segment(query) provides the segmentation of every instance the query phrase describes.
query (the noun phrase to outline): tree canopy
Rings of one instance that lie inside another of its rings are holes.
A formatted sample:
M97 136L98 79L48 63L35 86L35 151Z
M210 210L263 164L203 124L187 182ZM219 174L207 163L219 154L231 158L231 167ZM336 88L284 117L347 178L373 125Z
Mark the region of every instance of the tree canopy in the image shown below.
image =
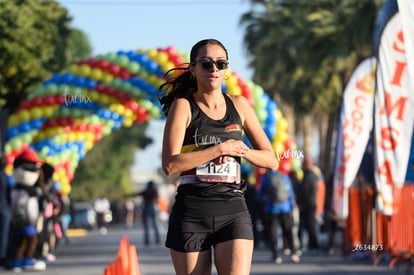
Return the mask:
M255 71L254 75L255 81L263 85L270 94L279 95L283 101L293 106L296 113L308 113L316 109L327 114L335 113L339 107L343 87L353 70L360 61L371 54L371 41L375 20L379 6L383 1L335 0L315 0L311 1L303 0L252 0L252 9L241 17L240 23L246 27L244 41L250 57L250 65Z
M281 109L290 113L287 117L289 122L290 134L294 136L301 132L304 142L303 147L305 154L309 155L311 151L313 133L317 128L320 138L320 157L327 159L324 151L333 135L334 125L341 102L342 93L347 82L358 63L365 58L372 55L372 36L378 11L383 0L370 0L366 1L352 0L251 0L251 9L240 17L240 24L245 27L244 39L246 50L249 56L249 66L254 69L254 81L262 86L280 105ZM318 117L318 124L312 123L315 117Z
M72 29L70 25L71 19L67 10L55 1L31 0L0 0L0 107L12 112L26 96L28 92L54 73L63 69L76 59L88 56L91 52L89 42L80 30Z

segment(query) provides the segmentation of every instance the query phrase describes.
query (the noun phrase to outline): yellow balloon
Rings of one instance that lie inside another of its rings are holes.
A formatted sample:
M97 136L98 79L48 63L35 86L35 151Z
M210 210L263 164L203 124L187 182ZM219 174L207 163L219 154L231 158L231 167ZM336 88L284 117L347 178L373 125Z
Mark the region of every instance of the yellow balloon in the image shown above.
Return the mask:
M164 52L158 52L158 53L155 57L156 62L160 65L166 64L169 60L169 59L168 55Z
M297 172L297 176L300 181L303 179L303 174L304 176L303 170L297 170L299 171L295 171Z
M285 148L284 144L280 143L281 142L274 141L272 145L275 153L276 155L280 155L285 149Z
M30 119L30 112L24 109L22 110L18 113L17 112L18 121L21 122L29 121Z
M150 75L147 79L150 84L155 85L160 82L158 82L158 77L155 75Z
M19 119L15 114L11 114L8 119L8 125L11 126L15 126L19 124Z
M227 88L229 89L233 88L237 86L237 78L232 75L229 75L225 83Z
M276 137L274 137L278 144L279 143L284 144L287 139L288 139L288 135L286 131L281 131L283 132L277 132L275 136Z
M93 142L89 141L86 141L85 144L85 150L86 152L90 151L93 147Z
M89 65L85 64L84 64L80 66L79 66L78 70L79 74L85 77L88 77L91 73L91 69Z
M127 128L131 127L133 124L133 120L130 118L128 118L126 117L123 122L123 126Z
M75 64L73 64L69 66L68 71L73 74L77 74L78 70L78 66Z
M58 105L54 105L52 106L47 106L43 107L43 110L42 110L44 117L48 118L52 117L54 113L58 107Z
M135 115L130 109L124 108L124 114L125 118L135 119Z
M158 51L155 49L151 49L147 51L147 54L149 58L155 60L158 54Z
M61 187L60 192L62 195L66 195L70 193L71 191L71 187L69 183L68 182L66 183L62 183L61 181Z
M277 120L278 120L283 117L282 113L280 109L276 109L274 112L274 114Z
M115 104L111 104L109 107L109 111L110 110L113 112L115 112L121 115L123 115L125 112L125 108L122 104L116 103Z
M76 134L72 132L69 132L67 136L68 141L71 142L76 141Z
M166 72L171 69L175 67L175 66L172 62L168 61L163 64L161 64L161 68L162 68L164 72Z
M277 121L276 125L277 131L285 131L287 128L288 127L288 123L286 119L285 118L281 118Z
M37 119L43 117L43 111L41 107L33 107L29 112L32 118Z
M240 87L237 86L233 88L231 92L231 95L239 96L242 95L242 91Z
M98 69L99 68L95 68L91 70L90 77L95 80L99 80L98 81L102 79L103 75L102 70Z
M7 175L12 175L13 171L13 164L11 163L7 165L5 169L5 171Z
M104 83L108 83L112 81L113 80L113 76L111 74L107 73L103 73L102 80Z

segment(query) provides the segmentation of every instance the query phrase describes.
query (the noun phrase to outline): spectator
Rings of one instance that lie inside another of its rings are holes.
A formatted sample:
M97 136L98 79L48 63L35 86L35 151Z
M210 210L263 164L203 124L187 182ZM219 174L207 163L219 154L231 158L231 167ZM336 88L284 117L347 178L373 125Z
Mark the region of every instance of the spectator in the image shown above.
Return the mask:
M300 248L299 229L300 221L300 217L299 208L297 202L297 189L300 181L299 180L297 171L295 171L291 170L288 175L291 181L293 189L295 195L293 213L293 237L294 245L297 251L297 254L300 255L301 253ZM288 254L286 251L286 255L291 253L291 250Z
M43 184L36 185L37 181L42 179L42 174L41 165L43 162L37 155L35 151L31 149L24 150L15 160L14 165L13 176L16 183L11 192L12 226L12 231L14 234L14 240L13 245L14 249L11 262L11 269L15 272L19 272L23 270L28 270L37 271L46 269L45 262L35 259L35 253L38 242L37 230L36 226L39 216L39 206L38 201L42 192L40 188Z
M280 225L282 229L282 236L286 236L287 243L291 251L291 261L296 263L300 261L300 257L296 252L296 248L294 244L293 233L293 211L295 202L294 201L294 194L292 185L288 176L279 172L273 170L269 170L262 179L260 191L260 196L264 202L267 219L266 220L266 231L269 237L269 243L272 254L272 260L276 262L274 263L281 264L283 259L279 256L278 245L278 236L277 227Z
M246 189L244 193L245 198L247 207L248 207L252 222L253 229L254 247L255 249L259 246L262 236L260 235L259 224L263 221L262 216L262 204L257 191L256 186L248 181L248 174L242 172L242 179L245 179L246 183Z
M62 233L62 240L63 238L65 244L69 244L69 239L67 235L67 231L71 222L71 202L70 198L68 194L60 194L59 198L60 204L60 210L58 222L60 225Z
M11 218L10 205L10 186L9 179L5 172L6 164L6 160L3 154L0 159L0 266L7 267L7 250L9 235L10 222Z
M299 183L298 188L297 201L300 211L300 217L299 236L301 243L301 247L304 248L303 235L304 231L306 231L308 238L307 249L312 250L319 249L317 230L316 210L317 202L317 191L319 178L318 174L319 168L313 165L312 159L306 156L303 162L303 172L304 172L302 181Z
M44 184L43 189L43 193L39 200L39 205L40 211L38 224L42 224L41 228L38 227L39 232L38 235L38 242L36 256L40 258L44 258L50 261L54 261L56 257L52 254L55 246L55 238L53 228L53 204L54 199L56 196L55 187L55 183L52 179L54 168L47 163L43 163L42 167Z
M135 217L135 202L132 200L127 200L125 203L125 209L126 213L125 218L125 224L127 228L132 228L134 223Z
M107 232L105 216L110 210L110 203L108 199L104 197L99 197L101 198L97 198L94 203L94 208L96 212L97 216L97 221L98 227L100 231L102 234L106 234Z
M158 201L159 197L159 193L156 185L154 181L150 180L147 184L146 188L141 192L136 193L128 195L128 197L133 196L142 196L143 200L142 219L143 224L144 228L144 241L145 245L150 245L150 229L151 227L154 234L155 243L159 245L161 241L160 238L159 213Z
M144 241L145 245L150 245L150 227L152 227L156 244L160 244L159 222L158 199L159 195L155 182L149 181L145 190L138 194L143 197L143 210L142 214L144 229Z

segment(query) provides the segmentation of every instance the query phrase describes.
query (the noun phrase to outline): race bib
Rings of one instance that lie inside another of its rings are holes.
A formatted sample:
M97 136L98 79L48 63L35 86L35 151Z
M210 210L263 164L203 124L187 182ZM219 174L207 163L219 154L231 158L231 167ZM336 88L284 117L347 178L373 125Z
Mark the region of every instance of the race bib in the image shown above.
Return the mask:
M196 169L196 175L201 181L206 182L216 182L235 183L239 184L241 182L240 175L240 164L232 157L228 157L226 162L222 164L217 164L212 161L210 161L198 166Z

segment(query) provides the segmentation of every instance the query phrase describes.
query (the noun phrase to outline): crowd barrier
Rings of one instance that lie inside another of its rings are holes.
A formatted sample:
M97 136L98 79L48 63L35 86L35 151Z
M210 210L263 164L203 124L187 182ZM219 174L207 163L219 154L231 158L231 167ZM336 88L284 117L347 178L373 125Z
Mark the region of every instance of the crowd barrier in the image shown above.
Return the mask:
M408 263L408 271L411 272L414 264L414 184L408 184L399 189L394 192L395 209L392 216L386 216L375 211L375 207L374 200L375 196L373 188L349 188L349 214L344 232L344 249L346 253L358 251L373 254L374 264L378 264L385 256L390 256L389 268L393 268L395 264Z
M130 245L128 239L125 235L120 241L119 248L115 260L107 265L104 270L104 275L141 275L137 253L136 247L134 245Z

